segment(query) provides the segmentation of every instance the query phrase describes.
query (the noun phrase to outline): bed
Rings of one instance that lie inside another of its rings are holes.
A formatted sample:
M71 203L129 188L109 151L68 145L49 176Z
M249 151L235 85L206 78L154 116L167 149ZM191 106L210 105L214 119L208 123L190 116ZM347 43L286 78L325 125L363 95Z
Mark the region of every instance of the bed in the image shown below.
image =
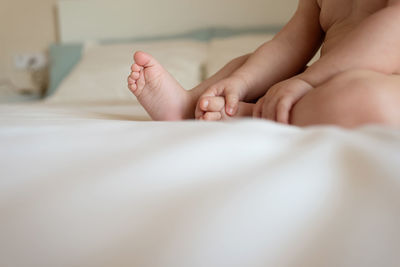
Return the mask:
M215 123L191 121L173 122L153 122L125 86L133 51L141 49L152 53L187 89L213 73L231 58L251 51L274 34L294 10L296 1L248 1L230 0L230 9L220 1L122 1L84 1L62 0L58 3L60 43L52 46L51 86L46 99L37 103L0 105L0 266L133 266L137 267L272 266L400 266L400 129L371 125L351 130L330 126L299 128L261 120L246 119ZM153 21L141 27L136 26L142 21Z

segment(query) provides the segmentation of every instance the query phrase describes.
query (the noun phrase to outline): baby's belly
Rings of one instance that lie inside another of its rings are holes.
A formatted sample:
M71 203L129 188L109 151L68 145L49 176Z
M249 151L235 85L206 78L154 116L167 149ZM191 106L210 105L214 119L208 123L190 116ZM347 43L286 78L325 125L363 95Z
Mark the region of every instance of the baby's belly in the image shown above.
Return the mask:
M332 26L327 32L323 44L321 48L321 57L323 57L340 45L342 47L346 47L346 43L344 46L341 45L342 42L346 42L351 35L353 31L360 23L348 22L346 23L339 24ZM377 69L381 69L382 72L400 74L400 61L396 60L396 58L384 58L376 55L376 53L370 53L372 54L364 55L367 60L372 62ZM374 44L378 46L378 44Z

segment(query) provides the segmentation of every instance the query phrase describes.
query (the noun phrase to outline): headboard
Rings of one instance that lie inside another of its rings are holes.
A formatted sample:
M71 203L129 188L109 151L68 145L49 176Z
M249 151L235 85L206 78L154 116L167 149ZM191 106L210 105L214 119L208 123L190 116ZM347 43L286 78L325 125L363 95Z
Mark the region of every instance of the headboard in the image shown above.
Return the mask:
M68 43L95 40L132 38L174 34L190 30L209 27L247 27L265 25L283 25L291 16L297 5L297 0L177 0L58 0L58 7L59 31L61 43Z

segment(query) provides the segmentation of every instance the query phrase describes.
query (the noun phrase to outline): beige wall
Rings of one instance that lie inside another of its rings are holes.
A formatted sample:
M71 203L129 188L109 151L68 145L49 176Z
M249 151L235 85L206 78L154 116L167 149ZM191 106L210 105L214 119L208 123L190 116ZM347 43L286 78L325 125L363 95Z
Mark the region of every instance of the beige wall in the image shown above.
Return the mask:
M55 6L56 0L0 0L0 79L4 81L6 79L10 80L17 88L29 88L33 86L29 73L14 69L13 55L17 54L36 52L46 52L49 44L56 40L56 23Z

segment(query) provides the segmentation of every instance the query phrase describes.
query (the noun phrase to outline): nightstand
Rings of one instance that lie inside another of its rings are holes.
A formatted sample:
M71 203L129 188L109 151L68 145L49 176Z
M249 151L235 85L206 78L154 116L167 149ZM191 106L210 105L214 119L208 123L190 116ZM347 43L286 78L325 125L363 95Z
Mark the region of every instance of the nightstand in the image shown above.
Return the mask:
M2 87L0 87L0 104L13 103L22 103L26 102L37 101L41 99L41 97L39 94L31 93L19 93L14 90L8 88Z

